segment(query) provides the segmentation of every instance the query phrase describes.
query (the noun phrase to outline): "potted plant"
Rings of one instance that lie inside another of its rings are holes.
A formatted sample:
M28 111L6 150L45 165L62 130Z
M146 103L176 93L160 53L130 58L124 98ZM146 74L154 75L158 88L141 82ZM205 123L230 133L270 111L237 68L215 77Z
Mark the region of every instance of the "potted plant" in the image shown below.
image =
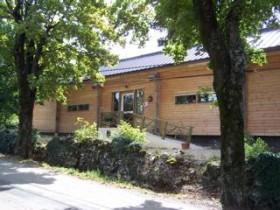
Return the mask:
M186 142L182 142L181 144L182 148L182 150L188 150L190 146L190 142L184 141Z
M187 136L183 136L185 140L185 141L181 143L182 149L183 150L188 150L190 146L190 144L192 132L193 127L190 126L189 128L189 132Z

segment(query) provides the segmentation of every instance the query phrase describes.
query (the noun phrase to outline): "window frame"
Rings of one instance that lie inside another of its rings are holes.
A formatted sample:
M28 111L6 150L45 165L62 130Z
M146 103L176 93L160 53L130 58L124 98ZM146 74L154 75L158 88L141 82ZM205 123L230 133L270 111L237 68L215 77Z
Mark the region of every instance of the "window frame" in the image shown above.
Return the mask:
M89 104L77 104L73 105L68 105L67 107L67 111L70 112L85 111L89 111L90 107L89 108Z
M195 93L187 93L185 94L175 95L175 99L174 97L175 101L175 105L180 105L189 104L193 104L197 103L197 94ZM193 96L195 97L194 101L193 99L192 102L184 103L179 103L177 99L179 97L190 97Z

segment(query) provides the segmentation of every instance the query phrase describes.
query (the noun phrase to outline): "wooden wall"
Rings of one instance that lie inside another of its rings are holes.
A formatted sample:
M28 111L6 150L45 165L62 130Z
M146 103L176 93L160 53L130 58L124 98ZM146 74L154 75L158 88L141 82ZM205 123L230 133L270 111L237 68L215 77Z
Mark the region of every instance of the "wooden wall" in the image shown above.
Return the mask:
M49 132L51 133L55 132L56 128L56 108L57 106L55 101L45 101L43 105L36 104L34 108L33 122L34 128L35 128L42 132Z
M178 123L176 124L190 125L194 126L193 135L220 135L219 127L220 129L219 113L218 108L211 105L211 103L202 103L180 104L175 104L175 96L179 95L190 94L196 94L200 87L212 87L213 77L212 79L212 74L206 67L206 63L199 63L201 64L185 65L179 66L175 66L171 68L166 71L161 73L161 118L171 121Z
M248 129L248 132L254 135L267 136L280 136L280 52L271 52L267 54L268 63L262 67L256 66L257 65L249 67L248 80L248 109L247 113L248 121L247 125Z
M96 112L97 90L92 88L92 83L88 82L84 84L82 88L74 91L71 91L67 97L67 104L65 105L60 105L59 110L58 117L58 121L59 125L58 128L59 132L63 133L67 133L72 132L79 126L75 125L78 116L90 122L96 122L97 117ZM67 110L67 106L70 105L78 105L80 104L89 104L89 110L83 111L74 111L70 112Z
M202 63L183 64L149 70L140 71L108 77L107 76L105 85L100 90L100 112L108 112L112 111L112 93L120 91L129 91L137 89L144 89L144 100L146 101L149 96L153 96L153 101L148 103L144 108L144 115L148 117L157 117L156 111L156 107L160 107L159 118L185 125L190 125L194 126L193 135L220 135L220 131L219 112L217 107L213 107L210 103L175 104L175 96L190 93L196 93L200 87L212 87L212 83L213 79L212 74L207 68L207 62L200 62ZM247 89L247 114L246 119L248 132L254 135L276 136L280 136L280 99L279 95L280 89L280 52L268 52L268 63L262 67L251 65L247 74L248 78ZM83 84L83 89L72 91L68 96L68 105L89 104L89 111L68 112L65 105L60 105L57 116L59 132L65 133L71 132L78 127L74 125L77 117L82 117L91 122L97 121L97 90L92 88L92 84L90 82ZM50 110L55 110L55 105L51 103L44 106L36 106L34 113L34 125L41 130L48 131L55 130L54 115ZM150 81L148 77L158 73L160 77L159 81L160 85L160 95L158 95L156 81ZM156 102L158 97L159 103Z
M112 93L114 92L121 91L119 92L126 91L132 91L138 89L143 89L144 91L144 101L148 102L147 101L147 97L151 96L153 97L153 101L146 104L148 105L144 107L144 112L145 116L150 117L156 117L156 95L157 95L155 82L149 80L149 76L155 74L156 74L156 70L152 71L148 71L136 73L125 74L115 77L110 77L107 79L105 84L101 91L102 99L101 111L108 112L112 111Z

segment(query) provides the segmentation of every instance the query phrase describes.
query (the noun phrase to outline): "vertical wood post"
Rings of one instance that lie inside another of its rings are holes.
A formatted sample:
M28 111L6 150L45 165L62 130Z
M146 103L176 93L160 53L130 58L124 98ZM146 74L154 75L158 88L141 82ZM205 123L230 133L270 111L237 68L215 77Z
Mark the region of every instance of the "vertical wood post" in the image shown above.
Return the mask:
M167 129L168 121L164 121L162 122L163 124L161 127L162 131L161 129L161 138L164 140L166 136Z
M189 130L187 138L187 142L190 143L191 140L193 127L191 126L190 125Z
M145 118L146 120L145 116L142 116L141 121L141 129L142 131L145 125Z
M123 121L124 115L124 113L123 112L119 112L119 121L118 124L122 119Z
M102 112L101 112L99 113L98 114L98 128L102 126L102 118L103 120Z

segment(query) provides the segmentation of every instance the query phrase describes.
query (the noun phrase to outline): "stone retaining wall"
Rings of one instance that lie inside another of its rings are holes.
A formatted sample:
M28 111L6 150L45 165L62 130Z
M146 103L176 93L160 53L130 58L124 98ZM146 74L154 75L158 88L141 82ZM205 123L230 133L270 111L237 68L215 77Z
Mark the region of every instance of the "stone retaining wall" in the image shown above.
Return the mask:
M76 143L70 138L63 140L58 138L53 140L48 144L46 152L43 158L45 161L51 165L76 168L82 171L93 170L100 170L100 172L107 176L121 178L125 180L130 181L137 185L152 189L156 191L180 191L184 185L190 185L197 184L201 179L201 169L203 168L203 164L192 159L184 153L179 151L174 154L165 154L149 153L141 147L141 145L132 143L121 148L116 147L110 142L99 140L86 140L80 143Z

